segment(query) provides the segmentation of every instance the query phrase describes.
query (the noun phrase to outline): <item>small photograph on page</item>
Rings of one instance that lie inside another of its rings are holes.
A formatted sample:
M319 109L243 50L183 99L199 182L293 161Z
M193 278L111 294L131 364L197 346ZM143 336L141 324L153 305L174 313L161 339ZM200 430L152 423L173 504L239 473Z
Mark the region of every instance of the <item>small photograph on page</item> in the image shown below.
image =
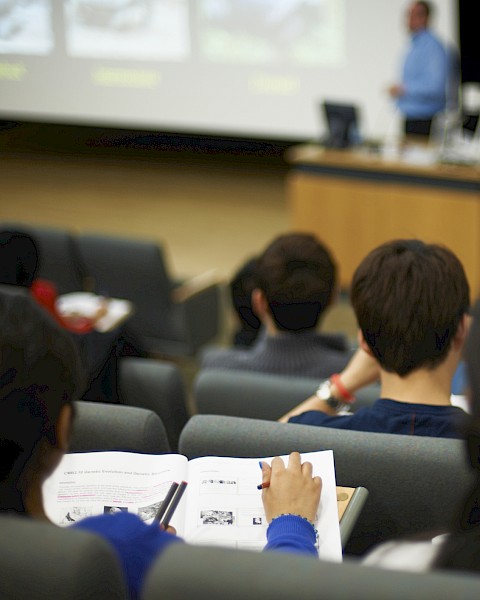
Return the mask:
M105 505L103 510L104 514L115 514L119 512L128 512L128 507L115 505Z
M261 526L266 525L265 515L262 507L258 508L243 508L239 509L238 514L238 526L242 527Z
M96 514L96 512L92 506L70 506L63 511L59 519L58 524L61 526L67 526L86 517Z
M145 522L153 520L162 504L162 500L153 504L146 506L138 508L138 515L142 521L146 521Z
M235 524L235 518L234 511L226 510L215 510L212 509L208 510L200 510L200 521L202 525L221 525L230 526Z

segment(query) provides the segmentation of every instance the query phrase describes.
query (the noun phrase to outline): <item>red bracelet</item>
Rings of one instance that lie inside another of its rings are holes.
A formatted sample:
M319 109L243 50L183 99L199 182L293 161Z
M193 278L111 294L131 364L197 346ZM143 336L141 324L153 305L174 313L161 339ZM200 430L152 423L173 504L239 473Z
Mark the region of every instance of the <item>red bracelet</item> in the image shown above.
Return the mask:
M345 403L352 404L356 400L355 396L351 394L341 382L339 374L333 374L330 378L331 383L336 386L340 395Z

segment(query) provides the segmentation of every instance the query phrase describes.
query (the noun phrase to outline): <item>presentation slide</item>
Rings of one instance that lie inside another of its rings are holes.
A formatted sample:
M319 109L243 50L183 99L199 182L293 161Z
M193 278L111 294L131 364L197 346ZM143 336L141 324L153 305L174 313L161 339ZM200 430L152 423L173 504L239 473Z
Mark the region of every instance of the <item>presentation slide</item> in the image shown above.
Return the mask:
M378 138L393 133L399 119L385 89L398 79L402 56L409 41L406 26L407 1L401 0L0 0L0 119L27 120L105 126L156 131L301 141L322 138L326 129L321 105L324 101L354 104L358 110L361 134L366 138ZM458 46L458 18L455 0L437 0L433 27L446 43Z

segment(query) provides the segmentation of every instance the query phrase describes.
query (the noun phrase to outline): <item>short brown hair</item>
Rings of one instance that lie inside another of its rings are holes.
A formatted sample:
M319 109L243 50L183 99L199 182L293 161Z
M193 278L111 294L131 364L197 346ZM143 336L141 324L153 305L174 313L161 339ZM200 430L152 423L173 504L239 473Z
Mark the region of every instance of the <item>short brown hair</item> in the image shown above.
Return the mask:
M273 318L279 330L300 331L314 328L326 307L330 304L336 283L336 265L329 251L315 236L308 234L293 233L278 236L266 249L258 259L256 274L256 284L265 294Z
M452 252L443 246L425 243L419 240L394 240L378 247L368 254L354 273L351 291L351 299L358 323L366 342L383 369L403 376L421 367L433 368L444 360L463 315L467 312L469 305L469 287L462 264Z

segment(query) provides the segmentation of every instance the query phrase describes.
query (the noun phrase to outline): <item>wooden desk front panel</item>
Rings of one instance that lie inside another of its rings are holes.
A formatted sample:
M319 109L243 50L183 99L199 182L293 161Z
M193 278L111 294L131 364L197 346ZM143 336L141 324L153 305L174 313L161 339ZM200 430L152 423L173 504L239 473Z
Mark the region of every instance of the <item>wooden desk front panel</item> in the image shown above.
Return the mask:
M442 243L454 251L463 263L472 289L472 299L480 291L480 199L477 192L384 181L370 181L313 173L306 173L294 170L287 177L287 192L292 230L313 232L330 247L338 262L342 287L348 288L356 266L369 251L383 242L396 238L409 238L416 237L428 242Z

